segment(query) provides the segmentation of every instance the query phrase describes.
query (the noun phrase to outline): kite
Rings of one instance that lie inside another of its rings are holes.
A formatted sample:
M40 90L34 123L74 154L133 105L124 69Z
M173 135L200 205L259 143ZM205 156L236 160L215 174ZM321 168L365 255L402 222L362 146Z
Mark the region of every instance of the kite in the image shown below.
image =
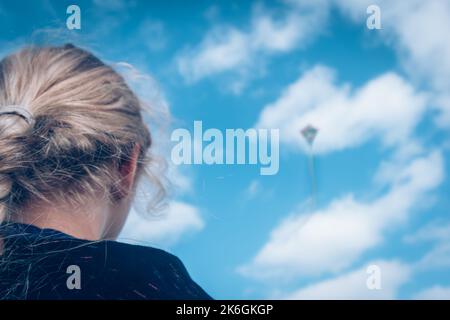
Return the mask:
M318 131L318 129L310 125L308 125L305 127L300 131L303 136L310 146L312 147L312 145L317 135Z

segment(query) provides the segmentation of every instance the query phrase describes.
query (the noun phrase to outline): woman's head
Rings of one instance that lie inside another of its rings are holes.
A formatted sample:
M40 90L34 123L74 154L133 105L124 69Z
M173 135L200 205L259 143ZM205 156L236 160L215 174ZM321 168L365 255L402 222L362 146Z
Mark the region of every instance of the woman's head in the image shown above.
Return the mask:
M80 205L101 195L111 203L119 202L130 193L135 180L147 162L146 153L151 144L150 134L143 121L140 102L119 74L90 53L72 45L59 47L33 47L24 49L3 59L0 63L0 108L8 106L19 106L29 112L33 121L29 122L18 112L5 112L0 115L0 219L16 220L27 213L28 208L44 204L64 203Z

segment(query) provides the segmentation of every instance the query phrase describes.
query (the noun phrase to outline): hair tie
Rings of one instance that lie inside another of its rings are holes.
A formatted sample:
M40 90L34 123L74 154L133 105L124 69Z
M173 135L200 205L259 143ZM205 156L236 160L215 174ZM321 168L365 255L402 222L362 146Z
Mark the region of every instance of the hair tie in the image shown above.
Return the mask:
M0 106L0 116L7 114L11 114L16 115L22 118L31 126L34 124L34 119L32 115L25 107L17 105L9 105L7 106Z

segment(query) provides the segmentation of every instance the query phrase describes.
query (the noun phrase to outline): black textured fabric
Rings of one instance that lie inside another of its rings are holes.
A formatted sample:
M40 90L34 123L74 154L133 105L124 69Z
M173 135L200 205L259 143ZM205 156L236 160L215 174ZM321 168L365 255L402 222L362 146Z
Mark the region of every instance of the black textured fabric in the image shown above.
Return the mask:
M177 257L162 250L149 247L121 243L114 241L101 241L95 242L77 239L55 230L38 228L34 226L14 223L0 226L0 236L3 241L0 259L0 299L51 299L122 299L126 300L147 299L212 299L209 295L193 281L182 263ZM69 266L79 267L81 288L69 289L67 282L72 273L67 271Z

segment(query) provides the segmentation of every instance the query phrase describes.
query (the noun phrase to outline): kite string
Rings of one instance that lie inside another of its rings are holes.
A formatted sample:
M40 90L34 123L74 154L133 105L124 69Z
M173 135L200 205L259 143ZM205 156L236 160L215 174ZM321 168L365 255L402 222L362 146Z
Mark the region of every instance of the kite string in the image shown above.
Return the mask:
M310 145L309 153L308 158L308 168L309 174L311 181L311 197L310 195L311 201L311 210L314 210L316 206L316 187L315 166L315 161L312 145Z

